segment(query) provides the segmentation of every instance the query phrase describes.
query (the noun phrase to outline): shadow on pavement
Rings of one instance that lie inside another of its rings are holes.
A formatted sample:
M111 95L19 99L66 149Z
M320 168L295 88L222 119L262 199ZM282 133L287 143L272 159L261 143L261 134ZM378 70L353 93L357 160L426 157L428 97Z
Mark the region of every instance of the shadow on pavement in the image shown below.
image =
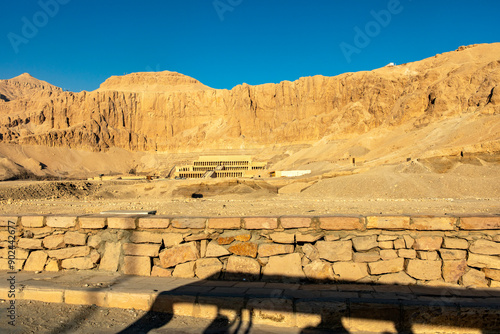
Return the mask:
M99 309L95 304L99 303L94 299L95 305L90 305L85 307L72 317L72 320L65 323L61 323L49 333L52 334L71 333L75 331L75 329L79 327L79 325L86 321L89 317ZM88 291L103 291L109 287L119 282L122 283L130 279L131 276L120 276L110 282L108 282L105 286L86 289Z
M154 329L161 328L170 322L174 314L214 319L203 333L249 333L254 323L282 326L295 326L302 328L301 333L323 333L327 332L342 333L370 331L382 333L430 333L436 332L449 333L466 330L482 333L500 333L500 291L493 289L470 289L455 287L410 286L387 284L321 281L314 284L305 284L261 283L272 282L294 281L296 277L264 276L258 282L220 281L217 275L194 283L187 284L171 290L159 292L150 309L144 316L119 333L148 333Z

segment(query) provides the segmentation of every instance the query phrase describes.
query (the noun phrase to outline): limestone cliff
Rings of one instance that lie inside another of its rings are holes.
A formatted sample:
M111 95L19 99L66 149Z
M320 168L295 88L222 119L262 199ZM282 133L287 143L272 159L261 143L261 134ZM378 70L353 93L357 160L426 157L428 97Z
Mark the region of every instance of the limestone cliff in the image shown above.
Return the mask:
M417 62L382 68L368 72L348 73L333 77L318 76L302 78L296 81L254 86L239 85L230 90L212 89L189 77L174 72L138 73L107 79L97 91L75 93L63 91L50 85L39 85L27 93L19 93L6 83L11 80L0 81L0 133L1 142L80 148L95 151L116 147L137 151L158 151L185 152L194 150L227 148L247 148L315 142L323 138L331 139L344 138L376 128L390 128L404 124L421 127L443 118L465 114L485 115L500 114L500 43L466 47Z

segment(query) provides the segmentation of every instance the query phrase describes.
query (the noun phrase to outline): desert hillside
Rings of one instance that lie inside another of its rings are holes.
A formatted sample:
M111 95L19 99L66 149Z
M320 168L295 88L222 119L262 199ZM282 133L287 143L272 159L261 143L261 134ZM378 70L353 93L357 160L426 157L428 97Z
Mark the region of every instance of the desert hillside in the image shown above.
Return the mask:
M107 79L97 91L75 93L62 91L26 75L0 82L0 90L5 97L0 102L0 137L3 143L11 143L78 148L95 151L116 147L134 151L157 151L186 152L196 150L239 148L258 148L273 145L310 144L324 138L331 140L362 134L377 128L388 129L405 125L420 128L449 117L472 115L497 115L500 111L500 43L466 47L417 62L382 68L368 72L348 73L333 77L318 76L302 78L296 81L254 86L243 84L228 90L211 89L192 78L173 72L139 73Z
M474 159L484 154L497 157L500 147L500 43L470 46L412 63L385 67L367 72L347 73L333 77L318 76L302 78L296 81L254 86L243 84L228 90L213 89L190 77L175 72L137 73L109 78L95 91L78 93L68 92L25 74L0 82L0 179L10 179L25 174L63 178L88 177L97 174L125 173L130 170L165 175L175 164L195 159L201 154L252 154L256 160L268 161L274 169L300 168L311 169L314 176L344 170L354 158L368 167L401 163L409 159L465 156Z

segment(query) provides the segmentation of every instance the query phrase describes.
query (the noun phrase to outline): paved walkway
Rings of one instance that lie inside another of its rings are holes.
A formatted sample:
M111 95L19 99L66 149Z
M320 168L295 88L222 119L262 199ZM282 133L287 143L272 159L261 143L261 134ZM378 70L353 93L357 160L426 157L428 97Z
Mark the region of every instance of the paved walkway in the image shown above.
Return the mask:
M495 333L500 329L500 289L468 289L453 287L407 286L363 284L294 284L258 282L218 281L191 279L129 276L80 271L76 272L39 273L19 272L14 275L0 272L0 299L10 300L9 293L11 282L15 287L17 300L34 300L48 302L146 310L152 312L164 312L182 316L189 316L209 319L222 318L277 326L307 328L327 328L342 331L349 331L429 333L439 328L440 332L490 332Z

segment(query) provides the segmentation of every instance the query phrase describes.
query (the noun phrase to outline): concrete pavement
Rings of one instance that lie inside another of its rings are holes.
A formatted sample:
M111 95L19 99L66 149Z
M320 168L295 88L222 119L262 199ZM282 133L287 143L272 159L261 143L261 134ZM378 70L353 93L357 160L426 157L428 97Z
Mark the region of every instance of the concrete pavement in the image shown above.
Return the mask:
M500 328L500 290L490 288L482 290L453 287L409 286L366 284L299 284L188 279L169 277L145 277L100 273L87 271L49 273L18 272L12 275L6 272L0 273L0 298L9 302L13 300L33 300L37 301L141 310L208 319L220 318L257 324L308 329L322 328L344 332L427 333L437 331L447 333L474 333L497 332ZM12 282L15 287L15 298L8 297ZM157 323L154 328L165 324Z

